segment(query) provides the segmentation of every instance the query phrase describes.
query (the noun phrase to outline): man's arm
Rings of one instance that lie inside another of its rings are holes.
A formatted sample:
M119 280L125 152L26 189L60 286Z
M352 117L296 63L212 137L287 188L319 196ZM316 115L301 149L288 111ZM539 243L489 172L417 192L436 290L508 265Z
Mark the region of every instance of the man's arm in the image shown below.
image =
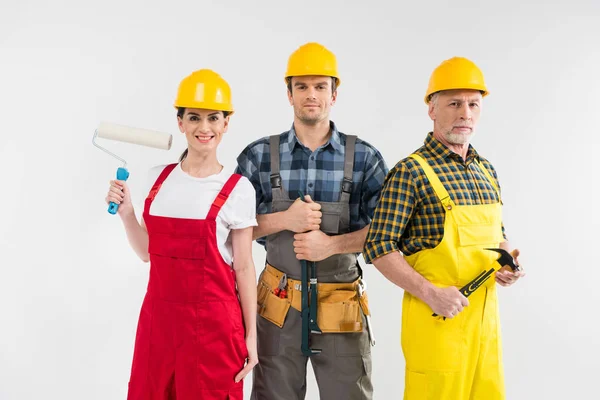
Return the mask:
M252 236L253 240L255 240L281 231L286 230L285 217L285 212L275 212L277 213L265 214L257 215L257 220L258 226L255 226L253 232Z
M464 307L469 305L468 299L460 293L456 287L452 286L445 288L438 288L413 269L399 252L393 252L372 261L376 268L390 281L428 304L434 313L448 318L452 318L462 311Z
M358 253L362 252L362 251L370 225L368 225L363 228L357 231L349 233L333 236L331 236L331 250L332 254L339 254Z
M254 227L252 235L253 240L275 233L284 229L282 222L282 213L266 214L259 214L266 211L266 194L263 193L258 165L262 160L261 151L266 151L268 144L263 144L261 149L255 150L256 144L251 144L244 149L237 157L237 165L234 172L245 176L250 182L253 185L256 197L256 209L258 226Z
M361 252L370 226L367 226L357 231L345 234L330 236L319 230L315 230L308 232L294 235L294 250L296 254L296 258L311 261L321 261L333 255L338 254L358 253Z
M259 238L285 230L296 232L300 232L315 231L319 230L322 216L320 204L314 202L309 195L305 195L305 202L298 199L292 204L288 210L280 212L258 215L257 220L258 226L254 228L253 237L254 240Z
M363 254L367 263L373 263L378 270L390 281L428 304L436 314L450 318L458 314L464 306L468 305L468 300L460 293L456 287L438 288L413 269L407 262L399 250L398 245L406 228L409 224L417 204L416 189L410 172L404 163L399 163L388 175L372 220L365 244Z
M308 195L304 198L306 202L296 201L292 205L288 210L282 212L268 213L267 203L271 202L271 195L263 190L263 186L261 182L260 170L257 165L265 163L268 158L267 154L268 146L268 141L263 142L262 140L246 147L237 158L237 166L234 172L245 176L253 186L256 194L257 221L258 226L253 229L252 239L256 240L284 230L289 230L295 232L303 232L318 229L321 222L321 218L320 205L313 202Z
M363 141L361 142L365 147L365 158L359 161L364 163L363 178L361 183L360 202L359 206L360 214L357 220L352 221L352 228L357 230L350 233L329 236L318 230L314 230L310 232L297 234L295 236L294 248L297 258L312 261L320 261L336 254L361 253L369 230L369 222L373 216L388 170L381 154L374 148Z

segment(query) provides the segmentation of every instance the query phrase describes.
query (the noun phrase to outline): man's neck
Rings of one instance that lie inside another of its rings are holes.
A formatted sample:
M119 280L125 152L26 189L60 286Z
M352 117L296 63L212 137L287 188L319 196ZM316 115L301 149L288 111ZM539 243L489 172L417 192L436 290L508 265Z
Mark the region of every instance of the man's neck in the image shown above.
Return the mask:
M461 144L454 144L449 142L445 139L443 135L434 133L434 138L445 146L451 151L461 156L462 160L466 162L468 152L469 148L469 143Z
M294 120L294 128L297 138L301 143L312 151L314 151L328 142L331 136L330 121L328 120L321 121L314 125L308 125L301 122L302 121Z

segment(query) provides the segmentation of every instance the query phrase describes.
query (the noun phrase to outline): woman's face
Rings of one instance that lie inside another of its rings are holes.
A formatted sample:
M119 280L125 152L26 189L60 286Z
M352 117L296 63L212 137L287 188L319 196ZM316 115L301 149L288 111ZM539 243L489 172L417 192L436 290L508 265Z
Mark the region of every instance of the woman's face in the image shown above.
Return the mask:
M229 116L225 117L222 111L209 110L205 109L186 108L183 117L178 119L179 130L185 134L188 144L189 151L193 150L200 153L205 153L215 151L222 139L222 135L227 131L229 120Z

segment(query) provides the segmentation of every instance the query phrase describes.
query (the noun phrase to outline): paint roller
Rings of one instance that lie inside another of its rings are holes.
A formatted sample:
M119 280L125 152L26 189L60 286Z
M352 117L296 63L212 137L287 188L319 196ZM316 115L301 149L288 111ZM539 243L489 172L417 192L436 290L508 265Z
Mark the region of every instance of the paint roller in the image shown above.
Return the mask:
M123 165L117 169L116 176L117 180L121 180L125 181L129 178L129 173L126 167L126 161L112 152L96 143L96 138L98 137L115 141L123 142L161 149L170 150L172 143L172 135L167 133L131 127L105 122L101 122L95 131L92 142L97 147L123 163ZM113 215L117 213L119 205L115 203L111 202L108 208L108 212Z

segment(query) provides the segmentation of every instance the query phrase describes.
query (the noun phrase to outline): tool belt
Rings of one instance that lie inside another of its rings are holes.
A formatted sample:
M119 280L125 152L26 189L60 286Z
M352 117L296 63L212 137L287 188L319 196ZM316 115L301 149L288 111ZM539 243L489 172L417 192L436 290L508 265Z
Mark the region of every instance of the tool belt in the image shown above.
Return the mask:
M367 295L365 291L359 295L359 284L361 280L360 278L353 282L347 283L318 283L317 323L323 333L340 333L361 332L363 328L363 313L366 317L370 314ZM268 263L259 278L257 290L257 302L259 315L276 325L282 327L290 307L301 312L301 281L287 278L287 297L281 298L274 293L284 274Z

